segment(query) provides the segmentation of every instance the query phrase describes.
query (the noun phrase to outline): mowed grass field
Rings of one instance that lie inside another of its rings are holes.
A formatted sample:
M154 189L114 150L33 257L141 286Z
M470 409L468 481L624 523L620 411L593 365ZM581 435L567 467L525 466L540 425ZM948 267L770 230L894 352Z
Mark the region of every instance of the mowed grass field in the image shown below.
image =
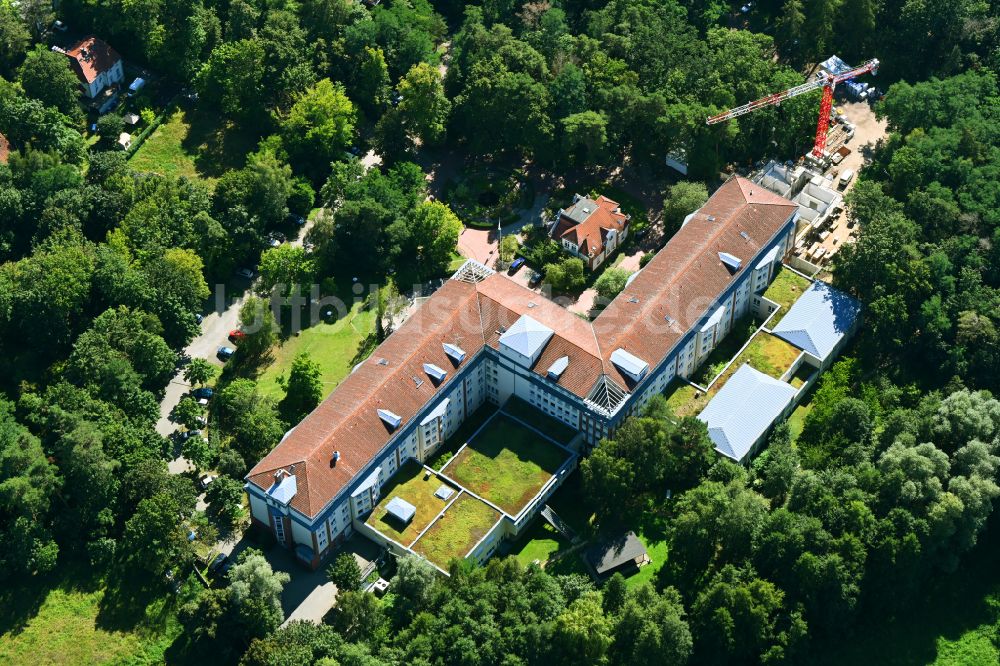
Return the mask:
M411 461L394 475L389 485L381 490L382 498L366 521L368 525L405 546L409 546L421 531L425 529L454 496L445 501L433 495L443 485L451 486L432 474L428 477L423 467ZM386 507L395 496L408 502L415 507L416 512L409 524L403 526L395 519L388 515ZM454 493L459 491L453 488Z
M110 595L102 585L86 581L86 572L69 566L59 580L33 580L24 586L8 586L0 595L0 664L160 664L166 661L165 654L182 632L182 628L176 618L176 608L189 595L186 587L178 598L168 594L148 600L120 599L125 592Z
M444 469L444 473L475 493L495 504L512 516L516 516L568 457L567 452L516 421L501 415L493 419Z
M360 304L355 304L349 313L332 324L318 323L283 341L273 351L273 361L258 377L258 387L262 394L281 400L285 394L278 381L280 377L287 377L294 359L299 353L306 352L320 367L325 395L329 395L350 372L356 362L357 354L374 330L374 312L363 310Z
M500 518L501 514L485 503L463 492L449 508L411 548L446 571L452 559L461 559L484 537Z
M156 173L167 176L183 176L203 179L211 185L227 170L244 167L246 155L256 148L257 137L233 128L222 125L218 118L205 113L176 109L146 140L129 161L129 166L136 171Z

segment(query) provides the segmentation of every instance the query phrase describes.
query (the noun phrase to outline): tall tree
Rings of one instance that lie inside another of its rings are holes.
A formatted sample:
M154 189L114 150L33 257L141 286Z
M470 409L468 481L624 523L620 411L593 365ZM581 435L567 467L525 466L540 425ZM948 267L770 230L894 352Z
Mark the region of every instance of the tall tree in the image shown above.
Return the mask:
M41 45L28 53L19 71L19 80L24 90L29 96L57 109L62 113L72 118L80 118L82 114L79 104L79 83L65 55L46 49Z
M320 404L324 394L320 366L304 352L296 356L290 369L288 378L284 383L286 394L279 407L284 419L291 424L297 423Z

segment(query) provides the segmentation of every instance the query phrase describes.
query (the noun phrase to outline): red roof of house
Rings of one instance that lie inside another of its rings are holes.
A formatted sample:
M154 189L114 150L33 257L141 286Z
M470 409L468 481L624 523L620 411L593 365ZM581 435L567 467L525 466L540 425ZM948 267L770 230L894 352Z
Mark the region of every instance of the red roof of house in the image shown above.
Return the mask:
M555 303L495 272L477 284L450 279L343 381L336 390L249 472L248 480L265 491L272 487L277 471L294 469L297 491L289 504L302 513L313 518L366 467L397 431L410 422L484 345L498 349L500 334L525 314L555 331L531 370L544 377L554 361L566 355L570 361L556 383L579 397L586 398L604 376L630 391L634 384L610 362L610 354L621 347L655 367L740 273L730 273L717 254L726 251L747 263L768 242L795 211L796 205L740 177L724 184L592 324L580 318ZM424 372L424 363L432 363L448 371L445 379L436 386ZM391 431L376 412L383 408L401 417L401 424ZM444 343L454 344L466 352L466 358L458 365L444 352ZM341 453L336 465L330 464L334 451Z
M9 142L6 137L2 134L0 134L0 163L5 164L8 162L10 151L10 146Z
M593 200L582 196L569 208L562 211L552 233L553 237L561 239L566 238L579 247L580 253L589 256L599 255L603 251L608 232L614 230L620 233L628 226L629 217L622 212L618 203L602 195Z
M88 36L64 52L71 59L71 65L79 78L89 84L93 82L101 73L110 71L121 59L118 53L102 40L93 36Z

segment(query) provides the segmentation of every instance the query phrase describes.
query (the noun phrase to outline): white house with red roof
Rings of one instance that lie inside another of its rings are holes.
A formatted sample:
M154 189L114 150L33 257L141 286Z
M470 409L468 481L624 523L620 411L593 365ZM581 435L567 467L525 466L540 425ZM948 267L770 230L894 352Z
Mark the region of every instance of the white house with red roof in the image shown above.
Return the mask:
M68 49L64 50L59 49L69 58L70 65L80 81L84 94L94 100L102 91L111 86L121 82L124 78L123 62L119 54L104 41L94 36L88 36ZM57 51L57 46L52 48Z
M602 195L593 199L576 194L572 205L565 209L560 209L551 225L550 235L569 253L582 259L589 270L595 270L616 250L627 237L631 217L624 213L618 203Z

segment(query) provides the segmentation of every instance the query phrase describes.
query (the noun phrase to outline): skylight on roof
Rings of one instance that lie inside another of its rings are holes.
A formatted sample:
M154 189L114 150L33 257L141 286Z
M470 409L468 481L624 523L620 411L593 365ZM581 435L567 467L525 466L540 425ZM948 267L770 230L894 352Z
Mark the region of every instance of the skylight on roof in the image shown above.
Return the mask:
M461 363L464 359L466 355L465 351L456 345L447 343L443 343L443 348L446 354L457 363Z
M749 234L745 231L740 231L740 235L746 240L749 242L750 238Z
M445 370L434 364L430 363L426 363L422 365L424 371L434 382L439 383L443 381L448 373Z
M389 410L383 409L377 409L377 413L381 420L392 429L398 428L402 421L402 417Z
M733 274L740 269L742 263L741 259L727 252L719 252L718 255L720 259Z

